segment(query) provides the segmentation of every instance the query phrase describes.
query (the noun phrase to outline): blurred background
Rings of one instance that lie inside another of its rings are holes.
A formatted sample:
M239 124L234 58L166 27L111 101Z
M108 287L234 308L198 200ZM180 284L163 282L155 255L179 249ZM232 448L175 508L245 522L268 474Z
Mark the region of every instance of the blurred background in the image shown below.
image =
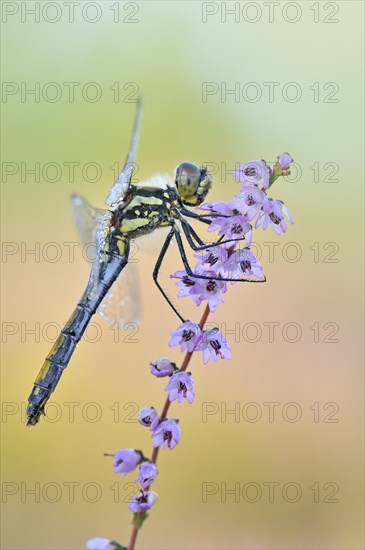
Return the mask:
M86 284L89 266L71 218L69 195L76 191L101 208L118 168L125 158L138 94L144 96L144 116L135 182L158 171L171 173L181 160L210 164L215 184L209 200L230 200L240 187L230 175L236 164L262 158L273 164L278 154L288 150L295 160L291 176L276 182L270 195L284 201L296 221L280 239L271 229L255 232L256 249L267 275L266 285L234 285L211 320L228 336L233 360L204 365L197 354L191 364L196 387L195 404L172 404L171 415L180 419L182 439L176 450L161 452L156 490L160 496L138 539L138 549L363 549L363 371L362 367L363 243L363 107L362 2L255 2L143 1L129 2L2 2L3 57L2 186L2 548L7 549L80 549L95 535L128 543L131 516L126 503L135 490L134 473L125 478L113 473L112 460L102 454L133 446L150 454L150 434L136 423L139 407L163 407L165 381L150 378L148 363L164 355L181 363L180 351L168 347L169 335L179 324L153 284L151 275L156 254L137 246L133 255L138 271L143 312L141 326L124 331L112 330L102 318L94 319L51 400L47 417L34 429L24 428L24 410L34 379L61 326L69 316ZM182 267L176 247L172 246L162 272L163 285L176 295L169 274ZM203 312L185 299L178 301L187 316L197 322Z

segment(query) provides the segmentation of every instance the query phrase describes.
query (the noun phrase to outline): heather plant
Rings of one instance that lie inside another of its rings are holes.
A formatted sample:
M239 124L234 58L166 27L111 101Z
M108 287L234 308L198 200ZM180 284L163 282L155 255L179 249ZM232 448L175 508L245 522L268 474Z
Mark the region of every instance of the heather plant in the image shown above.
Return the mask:
M231 351L225 336L216 328L208 330L204 328L209 315L224 301L222 296L226 293L229 286L241 281L265 282L263 267L250 248L253 238L253 230L260 228L266 230L269 226L279 235L287 230L285 217L293 224L293 218L282 201L269 197L267 192L278 177L288 175L292 159L287 152L279 155L273 167L269 167L264 160L252 161L241 166L231 174L242 184L240 192L229 202L210 202L197 207L196 211L210 214L209 232L218 232L218 239L208 248L195 255L197 262L192 272L180 270L171 275L179 289L178 297L190 297L197 306L206 305L199 323L186 320L172 332L169 343L169 347L180 347L180 351L185 354L179 367L166 356L150 362L150 374L158 378L165 378L167 382L164 388L167 396L160 415L154 407L141 408L139 415L139 425L151 431L152 449L150 456L145 456L141 450L129 448L117 450L114 455L114 472L125 476L138 468L138 476L135 480L140 486L139 492L131 500L128 506L133 515L132 530L128 547L105 538L94 538L87 541L86 546L89 550L134 550L138 533L158 497L157 493L152 489L159 473L156 464L160 449L172 450L180 443L181 433L178 419L168 416L171 403L175 401L181 403L185 400L190 404L194 402L195 389L192 373L187 371L193 355L201 352L204 365L211 361L231 359Z

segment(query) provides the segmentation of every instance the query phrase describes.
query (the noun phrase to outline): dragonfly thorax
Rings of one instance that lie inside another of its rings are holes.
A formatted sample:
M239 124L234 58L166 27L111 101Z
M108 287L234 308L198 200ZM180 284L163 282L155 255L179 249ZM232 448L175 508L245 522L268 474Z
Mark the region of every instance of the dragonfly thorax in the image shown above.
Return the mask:
M178 218L181 205L177 191L172 187L161 188L132 186L130 190L128 202L116 210L113 215L112 224L117 233L121 234L126 237L134 239L145 234L150 233L159 227L171 225L172 220Z

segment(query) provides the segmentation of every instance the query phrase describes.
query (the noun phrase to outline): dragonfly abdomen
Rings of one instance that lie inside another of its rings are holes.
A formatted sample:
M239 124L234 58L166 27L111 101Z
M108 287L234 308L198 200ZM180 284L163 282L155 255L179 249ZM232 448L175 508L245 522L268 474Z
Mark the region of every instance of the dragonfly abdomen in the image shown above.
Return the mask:
M91 297L89 294L89 287L87 288L78 304L56 340L45 361L34 383L34 387L28 401L27 414L27 426L31 426L36 425L39 420L40 416L44 414L45 406L50 396L55 389L61 377L64 370L67 366L76 347L87 327L93 314L94 314L117 277L127 263L127 254L122 256L114 255L110 255L107 261L103 265L97 283L97 287L93 292Z
M34 387L29 399L29 404L27 410L27 425L35 425L38 421L41 414L44 414L44 408L51 394L57 385L62 375L63 371L67 366L75 349L83 334L93 314L93 312L83 304L79 303L52 347L34 383Z

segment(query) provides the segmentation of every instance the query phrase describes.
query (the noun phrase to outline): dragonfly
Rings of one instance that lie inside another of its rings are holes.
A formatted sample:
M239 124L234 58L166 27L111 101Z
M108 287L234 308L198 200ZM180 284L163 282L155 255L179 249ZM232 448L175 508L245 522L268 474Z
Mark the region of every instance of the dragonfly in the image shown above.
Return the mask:
M133 281L132 264L127 267L132 241L164 227L169 229L158 256L152 275L159 291L181 321L185 321L162 287L158 277L163 260L172 240L176 240L184 268L190 277L213 280L212 274L193 273L185 250L184 241L195 251L201 251L230 242L222 236L215 242L207 243L200 237L190 223L189 218L210 225L214 213L198 214L192 209L203 203L212 186L212 178L207 169L187 160L178 165L173 178L160 174L135 186L132 181L142 116L142 99L138 98L129 150L123 167L117 179L111 188L106 200L107 209L95 209L79 195L72 195L71 200L75 222L84 243L94 242L95 251L88 283L72 314L61 331L40 370L28 400L26 425L34 427L45 413L45 407L69 362L93 315L97 312L111 322L119 322L127 315L137 317L137 300L133 292L134 284L127 285L128 277ZM248 278L242 278L238 281L262 282ZM233 279L220 277L218 280L229 281Z

